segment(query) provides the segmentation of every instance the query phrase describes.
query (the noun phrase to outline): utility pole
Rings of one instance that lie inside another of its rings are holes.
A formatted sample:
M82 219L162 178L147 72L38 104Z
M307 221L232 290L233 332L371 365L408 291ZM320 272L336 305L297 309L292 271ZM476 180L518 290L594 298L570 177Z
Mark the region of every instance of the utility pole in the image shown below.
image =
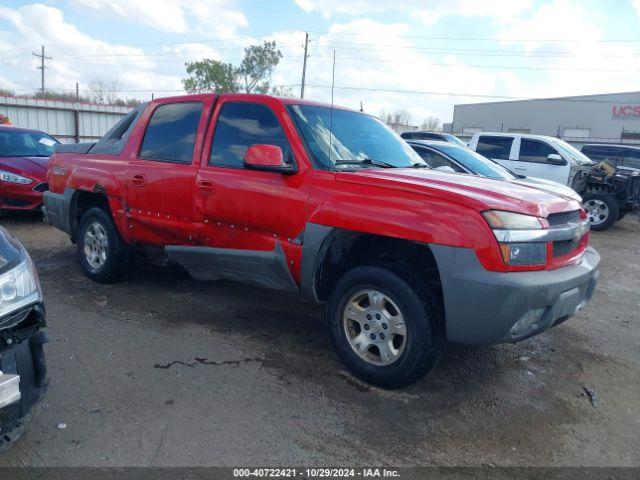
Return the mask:
M41 93L43 100L45 96L45 69L47 68L45 65L45 60L52 60L52 57L48 56L45 56L45 49L44 44L41 48L41 53L39 54L32 52L33 55L41 59L41 65L37 68L41 70Z
M306 76L306 69L308 56L308 52L309 34L305 33L304 55L303 66L301 86L301 90L300 97L302 100L304 97L305 86Z

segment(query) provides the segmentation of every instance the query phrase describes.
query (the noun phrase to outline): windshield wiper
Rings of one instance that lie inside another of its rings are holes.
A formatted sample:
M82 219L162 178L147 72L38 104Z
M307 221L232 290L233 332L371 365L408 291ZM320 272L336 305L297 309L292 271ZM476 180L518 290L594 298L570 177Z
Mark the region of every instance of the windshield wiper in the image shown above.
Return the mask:
M369 165L384 168L396 168L396 166L390 163L385 162L372 159L368 158L357 160L338 160L333 163L336 165Z
M415 163L411 165L410 168L421 168L430 169L432 168L425 163Z

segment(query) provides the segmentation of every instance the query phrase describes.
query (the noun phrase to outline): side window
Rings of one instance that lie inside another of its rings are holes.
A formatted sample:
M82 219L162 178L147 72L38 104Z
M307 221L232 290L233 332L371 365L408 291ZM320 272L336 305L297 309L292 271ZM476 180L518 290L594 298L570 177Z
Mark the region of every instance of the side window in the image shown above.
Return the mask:
M161 105L154 111L144 136L139 157L146 159L188 164L192 162L195 140L203 108L202 102L184 102Z
M488 158L504 160L509 160L511 149L513 142L513 138L508 137L486 136L479 136L476 152Z
M624 149L623 160L624 158L623 165L626 166L636 168L640 168L640 150L630 149Z
M439 167L446 166L451 167L455 171L459 173L466 173L461 167L456 164L445 157L439 154L428 149L422 148L418 148L416 151L421 157L430 167L435 169Z
M519 161L538 163L546 163L548 155L559 153L552 147L543 142L522 138L520 148Z
M267 106L255 103L229 102L222 106L215 130L209 164L236 167L242 167L245 153L252 144L263 144L276 145L282 148L285 161L290 161L291 157L289 143L276 116Z

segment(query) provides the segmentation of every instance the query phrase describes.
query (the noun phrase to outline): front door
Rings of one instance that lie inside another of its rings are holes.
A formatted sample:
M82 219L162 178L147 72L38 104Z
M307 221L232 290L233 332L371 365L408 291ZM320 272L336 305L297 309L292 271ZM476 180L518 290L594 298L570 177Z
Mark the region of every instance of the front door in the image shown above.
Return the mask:
M209 139L196 180L195 212L198 244L210 250L186 253L190 255L199 254L201 265L208 264L207 270L194 274L203 278L220 276L253 281L265 285L270 279L291 274L296 278L300 260L302 233L305 226L309 189L309 167L298 159L304 155L298 142L292 142L296 132L282 105L277 102L266 103L237 100L233 97L227 97L216 105ZM286 161L296 165L298 172L291 174L245 169L243 161L247 149L254 144L278 145L282 150Z
M557 182L566 185L568 184L570 169L570 163L567 159L563 158L563 164L558 165L548 162L548 156L552 154L561 154L552 146L543 141L525 138L521 138L517 157L512 162L512 170L516 173L530 177L540 178Z
M126 199L129 231L131 238L142 243L162 245L171 244L193 244L195 235L193 202L195 180L198 164L193 160L199 156L204 137L205 126L209 100L200 101L177 102L160 104L154 109L149 118L140 120L147 124L139 151L133 153L126 172Z

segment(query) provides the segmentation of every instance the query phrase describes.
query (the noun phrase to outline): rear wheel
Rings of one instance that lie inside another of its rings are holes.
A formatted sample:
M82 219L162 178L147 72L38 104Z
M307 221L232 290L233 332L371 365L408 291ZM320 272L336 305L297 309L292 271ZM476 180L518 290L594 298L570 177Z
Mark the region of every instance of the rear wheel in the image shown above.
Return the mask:
M334 347L342 360L353 373L364 381L386 388L399 388L410 384L425 375L436 365L444 346L444 334L438 298L433 293L428 285L422 281L408 268L393 264L357 267L347 272L335 287L328 302L327 312Z
M100 283L113 283L119 281L129 271L133 258L133 251L123 240L118 232L110 215L101 208L94 207L90 209L83 215L77 237L78 255L85 274L89 278Z
M618 220L619 214L619 207L614 197L607 193L595 192L591 192L584 195L583 200L583 207L586 211L591 224L591 229L595 231L600 231L608 229L614 222Z

